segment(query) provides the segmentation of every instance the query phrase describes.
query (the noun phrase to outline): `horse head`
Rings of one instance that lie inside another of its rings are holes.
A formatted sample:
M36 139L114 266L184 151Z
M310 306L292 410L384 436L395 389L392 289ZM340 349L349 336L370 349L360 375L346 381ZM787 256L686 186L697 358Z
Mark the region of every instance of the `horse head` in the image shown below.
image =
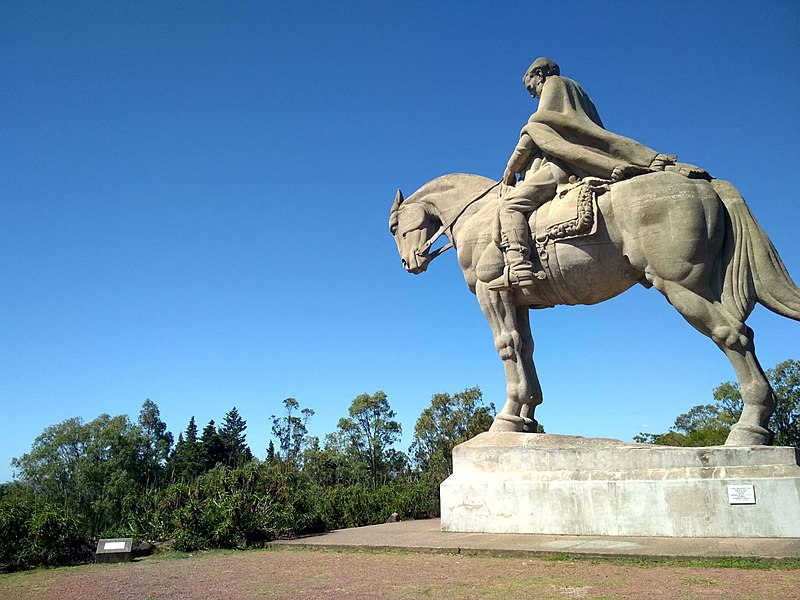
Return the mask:
M426 243L436 232L437 224L432 216L428 213L423 205L412 200L405 202L401 191L398 189L391 209L389 223L389 228L397 246L402 262L403 268L414 275L424 272L432 259Z

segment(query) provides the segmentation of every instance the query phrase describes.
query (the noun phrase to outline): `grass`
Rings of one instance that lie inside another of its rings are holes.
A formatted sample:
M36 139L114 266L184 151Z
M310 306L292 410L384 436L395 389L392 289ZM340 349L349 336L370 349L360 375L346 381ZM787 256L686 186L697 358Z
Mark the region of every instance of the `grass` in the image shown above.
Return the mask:
M443 568L468 561L466 572L479 571L485 575L479 579L468 577L443 586L431 579L397 580L394 588L383 590L384 597L405 600L415 598L505 600L518 597L542 599L585 598L591 600L608 600L619 597L619 591L629 589L644 575L636 573L640 569L677 569L668 575L677 598L694 599L710 592L737 591L730 598L751 598L730 586L729 580L755 581L773 577L783 585L800 580L800 572L775 575L753 573L747 576L709 572L704 569L762 570L773 569L800 571L800 560L763 560L736 558L705 560L646 560L638 558L612 558L577 556L562 553L543 556L525 555L507 556L461 555L451 552L428 552L281 547L250 551L217 550L188 553L174 551L162 552L138 560L152 563L265 553L252 558L258 563L271 564L273 558L282 565L298 562L316 566L309 567L302 584L272 577L249 574L247 582L254 596L266 598L298 597L300 585L325 586L329 581L341 593L353 583L353 597L359 597L358 578L337 582L336 559L324 558L322 554L341 554L342 564L360 564L361 560L374 565L392 561L390 557L401 557L404 563L423 565L432 562ZM77 571L84 579L93 580L95 571L104 573L111 565L88 565L37 570L0 576L0 598L36 599L54 593L62 579ZM786 598L785 590L763 589L762 598ZM187 567L206 576L205 569L217 568L212 561ZM235 561L226 560L225 573L229 571ZM389 560L374 561L370 556L389 557ZM156 567L160 572L172 570L172 566ZM124 572L127 565L115 565ZM175 565L176 573L185 568ZM319 560L308 555L319 554Z
M623 558L619 557L607 558L592 556L585 556L562 554L537 556L542 560L556 562L580 562L592 564L613 564L621 566L635 566L644 568L655 567L723 568L753 570L771 570L775 569L788 570L800 570L800 559L769 559L738 557L698 559L644 558L639 557Z
M714 578L708 577L688 576L680 579L680 583L684 585L718 585L721 583Z

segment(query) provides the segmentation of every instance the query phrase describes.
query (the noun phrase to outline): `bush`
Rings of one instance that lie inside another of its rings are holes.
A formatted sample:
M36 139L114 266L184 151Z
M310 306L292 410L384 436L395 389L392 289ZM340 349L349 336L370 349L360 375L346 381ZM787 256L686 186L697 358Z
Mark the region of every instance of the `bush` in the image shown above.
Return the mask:
M91 560L92 550L87 540L81 538L82 523L62 508L34 498L19 495L0 499L0 538L3 542L0 546L0 568L7 570L16 570L44 566L56 566L73 564Z
M174 538L177 550L187 551L208 548L242 548L261 545L274 539L322 531L324 526L317 499L307 479L296 471L284 472L275 464L250 462L236 469L220 465L189 483L183 482L173 483L159 495L158 519L154 519L154 528L160 530L165 536Z
M397 513L400 519L424 519L439 516L440 511L438 482L424 475L417 479L403 478L374 490L366 485L339 486L328 488L319 488L317 492L322 498L322 516L326 530L354 527L384 523L392 513Z

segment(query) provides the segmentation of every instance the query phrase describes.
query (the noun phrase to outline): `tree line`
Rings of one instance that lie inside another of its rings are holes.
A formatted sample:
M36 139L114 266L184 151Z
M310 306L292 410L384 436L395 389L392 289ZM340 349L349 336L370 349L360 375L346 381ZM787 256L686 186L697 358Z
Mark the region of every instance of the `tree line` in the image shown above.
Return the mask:
M395 449L403 430L384 392L356 396L334 430L321 439L309 435L307 427L315 412L292 398L284 399L281 413L270 416L272 436L263 461L255 458L245 439L247 424L234 406L218 424L212 419L200 432L193 416L175 440L162 420L156 403L146 399L135 423L125 415L102 415L87 423L76 417L46 428L33 442L31 451L11 461L19 480L0 486L0 570L72 563L90 559L98 537L122 537L171 541L177 550L256 547L276 538L384 522L393 512L403 519L439 516L439 485L452 471L452 447L490 428L495 406L484 402L480 388L473 387L454 394L436 393L416 421L408 453ZM714 403L699 405L678 417L667 433L639 433L636 442L680 446L722 445L743 407L737 383L725 382L714 390ZM769 425L777 445L800 447L800 362L788 360L767 371L778 404Z
M484 403L480 389L475 386L454 394L435 394L416 422L412 444L407 453L395 449L403 430L384 392L356 396L334 431L321 439L308 435L307 424L315 413L292 398L284 399L281 413L270 416L272 436L263 461L255 458L245 438L247 423L234 406L218 424L212 419L200 432L193 416L175 441L154 402L146 399L135 423L126 415L101 415L88 423L76 417L46 428L34 441L29 452L11 461L18 480L0 486L0 569L17 569L43 564L64 564L89 560L98 538L117 537L172 541L177 550L258 546L276 538L383 522L394 512L401 518L427 518L439 515L438 484L452 472L452 447L489 428L495 406Z

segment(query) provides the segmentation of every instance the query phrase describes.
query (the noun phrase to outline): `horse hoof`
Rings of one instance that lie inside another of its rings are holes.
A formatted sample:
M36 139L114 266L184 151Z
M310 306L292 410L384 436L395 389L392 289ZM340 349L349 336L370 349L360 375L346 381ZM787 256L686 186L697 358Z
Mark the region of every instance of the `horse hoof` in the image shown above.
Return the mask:
M759 426L746 426L734 425L725 442L725 446L748 446L771 445L774 435L772 432Z
M491 432L523 432L524 421L522 417L498 414L495 418L489 430Z

